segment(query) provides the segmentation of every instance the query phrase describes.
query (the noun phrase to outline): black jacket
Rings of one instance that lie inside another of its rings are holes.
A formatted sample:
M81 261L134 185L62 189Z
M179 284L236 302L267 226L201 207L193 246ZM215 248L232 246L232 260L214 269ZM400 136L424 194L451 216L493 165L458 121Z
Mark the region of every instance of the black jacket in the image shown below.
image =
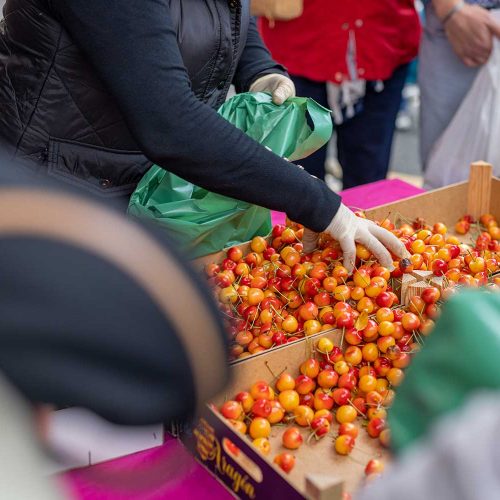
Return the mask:
M129 195L152 161L207 189L274 209L287 211L290 217L318 230L326 226L338 207L339 199L320 182L276 157L223 120L214 111L224 100L231 82L240 90L246 90L255 79L264 74L285 71L270 58L249 15L248 0L8 0L4 9L5 20L0 41L0 136L12 147L17 158L51 175L106 196Z

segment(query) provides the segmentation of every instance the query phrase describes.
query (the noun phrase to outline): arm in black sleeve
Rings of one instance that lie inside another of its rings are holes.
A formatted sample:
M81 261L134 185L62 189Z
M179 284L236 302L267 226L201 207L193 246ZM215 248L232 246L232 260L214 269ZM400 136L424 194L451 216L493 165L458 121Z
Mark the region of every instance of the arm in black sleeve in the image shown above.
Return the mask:
M237 92L246 92L254 81L258 78L267 74L276 73L282 74L288 76L285 68L273 60L269 51L265 46L257 29L255 18L251 18L248 31L248 34L244 50L238 64L237 70L233 82L236 88Z
M116 99L139 146L149 159L185 179L211 191L276 210L286 212L290 218L316 231L325 229L338 209L340 198L323 183L268 151L222 118L208 106L197 100L191 89L189 79L180 54L172 24L167 0L52 0L51 5L72 37L89 59Z

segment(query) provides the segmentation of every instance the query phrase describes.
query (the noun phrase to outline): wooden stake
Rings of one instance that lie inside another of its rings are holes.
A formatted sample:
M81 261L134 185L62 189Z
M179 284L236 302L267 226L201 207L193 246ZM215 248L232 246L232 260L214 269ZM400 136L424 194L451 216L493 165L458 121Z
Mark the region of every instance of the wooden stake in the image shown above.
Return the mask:
M478 219L481 215L489 213L490 209L492 170L492 165L482 161L471 163L468 190L467 213Z
M417 282L417 278L409 274L403 274L401 282L400 297L400 301L401 305L407 305L409 300L408 296L407 298L409 286Z
M342 480L331 475L315 474L306 474L306 491L308 498L315 500L341 500L343 489L343 482Z
M420 282L415 282L408 285L404 299L406 300L402 303L407 306L409 305L411 299L415 296L420 296L424 289L430 286L428 282L422 281L418 281Z

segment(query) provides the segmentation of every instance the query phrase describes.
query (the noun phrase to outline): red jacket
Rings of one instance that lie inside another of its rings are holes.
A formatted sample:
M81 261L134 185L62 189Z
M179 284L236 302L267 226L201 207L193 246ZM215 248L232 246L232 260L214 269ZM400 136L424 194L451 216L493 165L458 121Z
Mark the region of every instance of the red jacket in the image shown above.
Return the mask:
M275 60L285 65L292 75L302 76L317 81L328 81L339 83L350 78L346 60L349 38L355 40L357 71L359 78L367 80L384 80L389 78L397 67L410 61L417 55L421 29L418 15L414 7L414 0L304 0L304 11L301 17L291 21L275 22L274 26L264 18L260 25L263 37Z

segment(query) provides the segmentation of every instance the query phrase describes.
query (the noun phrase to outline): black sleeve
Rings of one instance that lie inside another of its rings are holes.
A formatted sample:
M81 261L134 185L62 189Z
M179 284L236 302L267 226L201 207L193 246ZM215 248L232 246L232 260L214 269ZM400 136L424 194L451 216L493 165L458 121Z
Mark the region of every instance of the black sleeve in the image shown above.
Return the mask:
M189 78L181 57L172 23L167 0L52 0L51 5L67 30L89 59L116 99L139 146L150 160L193 183L217 193L287 213L290 218L317 231L323 230L329 223L338 209L341 199L322 182L276 156L228 123L208 106L197 100L191 90Z
M257 28L255 18L252 17L249 25L247 38L244 50L238 64L237 70L233 82L236 88L237 92L246 92L254 81L261 76L273 73L279 73L288 76L284 67L273 60L270 53L262 40Z

